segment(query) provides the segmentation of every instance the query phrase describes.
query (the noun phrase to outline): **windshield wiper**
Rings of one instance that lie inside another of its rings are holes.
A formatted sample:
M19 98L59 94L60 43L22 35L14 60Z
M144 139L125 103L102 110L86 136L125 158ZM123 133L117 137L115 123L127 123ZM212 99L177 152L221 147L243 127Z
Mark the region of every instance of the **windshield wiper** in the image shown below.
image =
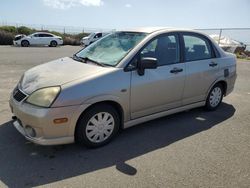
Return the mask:
M75 54L74 54L72 58L73 59L80 62L83 62L83 59Z
M78 57L83 60L84 60L84 63L88 63L86 62L89 61L97 65L104 67L105 65L102 63L100 63L87 57L82 58L84 57Z
M101 63L87 57L83 57L77 56L75 53L73 56L73 59L80 62L87 63L87 61L91 61L90 62L95 64L99 66L106 67L104 66L109 66L114 67L112 65Z

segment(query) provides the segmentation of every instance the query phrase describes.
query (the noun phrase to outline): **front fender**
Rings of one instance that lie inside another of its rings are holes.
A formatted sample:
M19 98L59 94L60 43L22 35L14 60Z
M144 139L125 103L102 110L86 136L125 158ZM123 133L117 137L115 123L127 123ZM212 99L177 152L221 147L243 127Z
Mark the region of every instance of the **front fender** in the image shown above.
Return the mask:
M74 116L72 118L72 122L70 127L69 128L69 135L74 135L75 128L78 120L81 115L91 106L97 103L102 102L109 101L114 102L120 105L123 111L123 121L128 121L129 115L129 107L124 104L120 98L116 96L110 95L102 95L98 96L92 97L86 100L80 105L79 105L78 109L74 112Z
M89 104L93 104L98 102L107 101L112 101L116 102L120 104L122 103L122 101L119 97L111 95L101 95L97 96L91 97L87 99L82 103L85 104L83 103Z
M111 95L100 95L98 96L92 97L88 99L83 102L85 104L90 104L90 106L97 103L102 102L109 101L114 102L120 105L123 111L124 119L124 121L128 121L130 118L129 107L129 103L123 100L117 96Z

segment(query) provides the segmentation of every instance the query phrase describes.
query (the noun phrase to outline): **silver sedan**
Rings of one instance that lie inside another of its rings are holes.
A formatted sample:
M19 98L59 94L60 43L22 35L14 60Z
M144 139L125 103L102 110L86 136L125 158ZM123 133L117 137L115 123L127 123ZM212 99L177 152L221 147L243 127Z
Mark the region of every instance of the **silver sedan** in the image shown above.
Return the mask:
M229 94L233 90L236 78L236 59L234 55L225 52L208 36L199 32L191 30L160 28L143 28L133 30L119 31L108 35L70 57L61 58L35 67L25 72L10 96L10 107L16 118L14 125L20 133L32 142L43 145L50 145L71 143L76 141L89 147L98 147L106 144L122 129L157 118L189 109L203 106L208 110L214 110L219 107L223 97Z

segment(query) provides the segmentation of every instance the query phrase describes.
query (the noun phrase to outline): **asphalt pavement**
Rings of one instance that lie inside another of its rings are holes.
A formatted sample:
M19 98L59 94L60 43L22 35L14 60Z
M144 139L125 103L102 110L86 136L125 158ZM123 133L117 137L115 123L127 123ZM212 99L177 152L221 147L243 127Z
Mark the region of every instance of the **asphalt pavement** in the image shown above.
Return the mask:
M59 146L39 146L25 140L15 129L12 125L11 114L8 104L8 99L11 92L20 78L24 71L36 65L61 57L70 56L82 48L78 47L66 46L56 48L44 47L32 47L26 48L6 46L0 46L0 187L32 187L36 186L49 187L100 187L104 188L135 187L218 187L233 188L250 186L250 61L241 61L237 62L238 75L234 92L225 98L219 109L213 112L207 112L200 108L187 111L148 122L122 131L110 144L98 149L90 149L74 144Z

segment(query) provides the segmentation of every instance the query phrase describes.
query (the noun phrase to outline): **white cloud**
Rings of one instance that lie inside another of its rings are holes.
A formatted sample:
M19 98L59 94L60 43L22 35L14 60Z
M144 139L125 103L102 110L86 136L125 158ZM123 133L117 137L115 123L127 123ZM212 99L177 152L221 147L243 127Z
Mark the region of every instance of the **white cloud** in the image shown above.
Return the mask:
M131 8L133 6L130 4L125 4L126 9L127 8Z
M43 0L44 4L47 6L58 9L66 9L77 6L99 6L103 5L103 1L101 0Z

